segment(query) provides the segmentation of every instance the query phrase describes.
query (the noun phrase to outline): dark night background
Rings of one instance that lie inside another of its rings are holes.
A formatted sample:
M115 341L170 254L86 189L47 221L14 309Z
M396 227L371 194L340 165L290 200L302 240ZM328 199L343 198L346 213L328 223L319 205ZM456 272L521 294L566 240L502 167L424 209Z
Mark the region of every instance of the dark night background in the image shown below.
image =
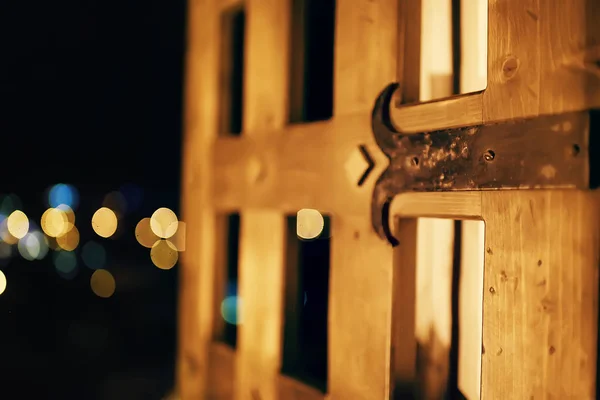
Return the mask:
M0 399L160 399L173 387L178 266L166 271L153 267L148 250L137 243L133 234L136 223L159 207L169 207L179 215L179 201L182 134L183 60L185 40L185 1L133 1L68 0L64 1L10 1L0 6L0 194L15 193L21 200L25 213L39 226L39 218L47 206L45 192L49 186L61 182L72 184L80 192L79 208L75 210L82 243L89 238L103 243L109 256L107 268L115 277L117 288L111 299L98 298L90 289L91 270L82 265L76 278L66 281L56 273L49 254L44 260L30 262L17 255L0 267L7 277L7 288L0 298ZM119 221L122 235L116 240L95 237L89 222L94 211L102 205L103 196L127 183L135 184L143 190L142 204Z

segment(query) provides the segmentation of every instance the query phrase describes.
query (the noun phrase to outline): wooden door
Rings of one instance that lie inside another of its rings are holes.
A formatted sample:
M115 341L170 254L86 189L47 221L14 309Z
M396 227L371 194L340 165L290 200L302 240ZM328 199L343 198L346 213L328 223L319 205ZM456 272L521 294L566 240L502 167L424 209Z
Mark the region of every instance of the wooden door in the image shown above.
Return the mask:
M600 15L599 3L585 0L490 0L488 5L487 88L478 92L422 104L418 102L474 89L457 90L456 73L427 75L426 54L440 55L427 46L428 27L438 26L441 9L451 21L451 1L415 0L359 0L315 1L283 0L193 0L189 3L183 206L188 228L188 245L182 261L178 365L178 391L182 399L377 399L402 398L406 386L424 398L440 398L451 380L468 399L594 398L596 366L598 231L598 206L593 192L564 189L444 193L410 193L396 197L390 209L401 245L394 249L375 235L370 222L370 201L375 180L386 167L386 159L373 141L370 123L372 106L378 93L392 81L402 82L397 104L391 110L394 125L409 133L590 109L600 105L599 32L593 19ZM294 323L294 260L296 233L288 217L308 209L330 218L326 388L291 378L283 371L286 327ZM229 328L220 317L228 264L237 276L241 319L234 348L222 342ZM453 256L457 250L456 231L462 234L462 257L458 319L462 327L457 362L450 362L451 297ZM430 327L445 340L417 364L420 329ZM476 35L462 34L462 49L476 47L473 38L482 33L475 28ZM460 225L441 220L416 221L421 217L470 220ZM417 283L419 272L435 285L419 290ZM239 243L229 239L238 225L231 213L239 213ZM231 249L238 251L237 269L231 257ZM480 9L465 0L462 9ZM434 242L418 244L418 238L434 238ZM323 53L331 39L331 54ZM439 256L426 258L434 249ZM587 142L578 146L587 152Z

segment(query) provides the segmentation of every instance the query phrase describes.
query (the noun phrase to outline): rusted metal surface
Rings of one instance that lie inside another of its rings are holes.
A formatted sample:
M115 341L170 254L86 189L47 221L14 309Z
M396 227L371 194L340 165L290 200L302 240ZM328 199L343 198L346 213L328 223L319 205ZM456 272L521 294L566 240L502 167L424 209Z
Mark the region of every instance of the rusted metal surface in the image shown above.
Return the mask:
M589 188L588 142L590 121L589 111L544 116L528 119L512 120L501 123L479 125L414 134L403 134L393 127L389 114L390 102L398 84L391 84L382 91L375 104L372 115L372 129L377 144L390 160L389 166L382 174L375 185L372 201L372 225L380 237L395 246L398 242L391 234L389 228L389 205L394 196L407 191L447 191L470 190L559 188Z

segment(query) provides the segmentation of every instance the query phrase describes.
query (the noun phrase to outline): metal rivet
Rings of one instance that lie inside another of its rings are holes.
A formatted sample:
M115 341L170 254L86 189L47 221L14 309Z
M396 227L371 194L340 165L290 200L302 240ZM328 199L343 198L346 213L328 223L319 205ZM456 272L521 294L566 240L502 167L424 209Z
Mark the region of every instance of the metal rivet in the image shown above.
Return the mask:
M486 162L490 162L494 160L495 158L495 152L492 150L488 150L484 153L483 157Z

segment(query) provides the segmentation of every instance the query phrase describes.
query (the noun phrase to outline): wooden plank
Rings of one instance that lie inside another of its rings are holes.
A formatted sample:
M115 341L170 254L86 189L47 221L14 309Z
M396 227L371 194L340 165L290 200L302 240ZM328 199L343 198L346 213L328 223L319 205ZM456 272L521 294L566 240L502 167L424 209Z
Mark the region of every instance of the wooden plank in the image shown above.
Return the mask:
M282 322L285 249L285 219L280 212L251 209L251 204L244 204L242 211L239 277L239 294L242 302L241 311L242 324L238 332L238 355L235 398L269 400L277 398L282 346ZM267 140L266 132L283 126L287 121L288 65L290 6L289 0L247 0L246 5L246 62L244 96L244 130L251 138ZM261 187L256 187L257 192L261 192Z
M408 105L390 109L392 119L396 128L402 132L407 133L413 133L457 127L481 124L483 119L483 92L471 93L466 95L456 96L446 99L421 103L417 105Z
M208 373L208 386L207 393L205 397L212 400L228 400L233 398L234 391L235 355L235 351L230 347L222 343L214 342L209 347L209 363L210 367Z
M598 269L600 234L600 217L597 193L577 191L517 191L513 192L487 192L482 194L483 212L486 224L483 318L482 399L510 398L515 399L545 398L568 399L594 399L595 395L598 306Z
M485 227L482 221L466 220L462 222L461 261L459 291L459 305L458 380L457 384L460 391L467 399L480 399L481 370L482 326L484 253L484 237Z
M417 376L417 343L415 335L416 326L416 302L417 242L417 219L403 219L394 217L395 221L395 233L400 243L393 255L393 266L392 321L391 349L390 398L414 398L415 392L415 384Z
M188 48L186 60L185 121L184 158L183 162L182 215L188 225L187 240L193 244L181 256L181 269L180 276L177 380L178 392L182 400L203 398L206 392L208 368L208 346L212 339L214 315L214 251L216 244L214 240L215 214L211 207L210 190L212 171L210 160L210 144L217 134L218 74L219 34L218 11L214 0L202 0L190 3L188 17Z
M488 85L483 97L483 104L484 122L498 121L507 119L537 116L539 112L540 84L540 59L539 55L540 43L538 17L540 13L540 4L544 1L534 0L511 1L499 0L490 0L488 14Z
M422 0L398 0L398 41L397 74L397 81L403 83L400 94L397 98L397 105L414 103L420 100L421 50L422 10Z
M315 208L327 213L363 215L370 205L372 185L387 166L388 161L375 144L370 126L370 109L330 121L288 126L284 129L266 132L273 139L249 138L219 138L213 153L214 177L214 204L222 210L232 210L244 205L249 207L270 208L287 212L295 212L302 208ZM358 186L358 180L368 165L357 148L361 143L366 144L377 165L363 186Z
M540 44L539 48L540 56L541 77L540 96L540 113L553 113L596 108L600 106L600 26L600 5L599 1L579 0L574 0L567 2L559 0L540 1L540 13L537 17L540 25Z
M389 399L390 360L391 286L392 253L391 248L374 234L369 222L369 199L360 202L361 209L353 216L342 209L334 211L332 222L329 337L329 396L334 399ZM368 0L338 0L336 14L336 30L334 115L338 117L358 112L369 113L375 99L380 90L396 77L397 25L397 0L386 0L375 2ZM347 193L348 182L339 178L328 190L329 195L338 192ZM348 134L342 130L336 130L337 144L342 144ZM371 194L373 180L363 186Z

